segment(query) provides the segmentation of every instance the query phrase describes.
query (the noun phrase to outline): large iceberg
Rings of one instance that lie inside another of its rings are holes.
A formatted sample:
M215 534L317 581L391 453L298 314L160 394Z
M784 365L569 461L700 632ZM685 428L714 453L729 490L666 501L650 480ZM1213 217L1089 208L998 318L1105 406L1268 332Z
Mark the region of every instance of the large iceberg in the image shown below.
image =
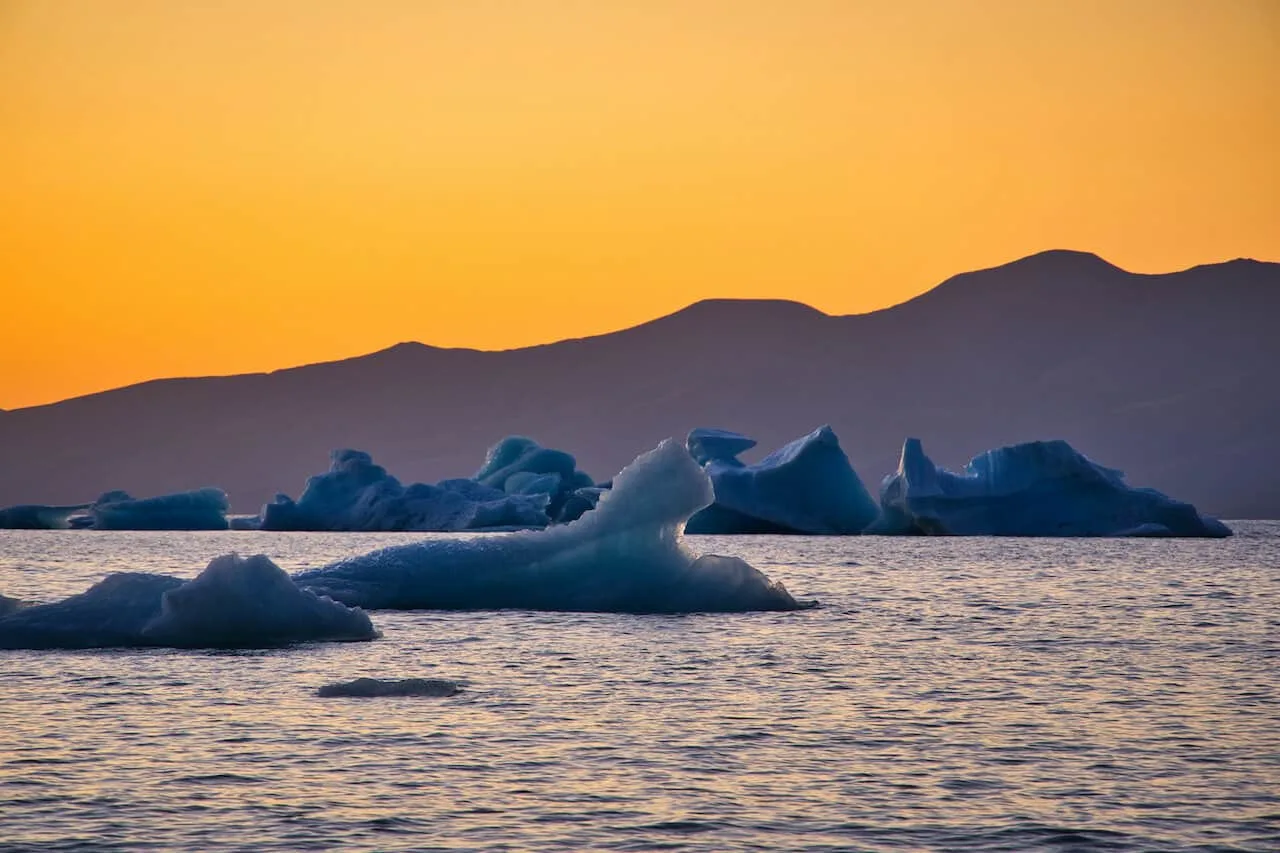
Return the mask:
M139 573L114 573L83 593L52 604L13 606L0 613L0 648L23 649L165 646L189 648L242 648L271 647L313 640L361 641L379 636L366 614L297 587L286 573L264 556L245 558L227 554L212 561L198 577L189 581L162 575Z
M88 504L58 506L54 505L46 505L26 504L0 509L0 529L65 529L70 526L69 519L75 513L82 512L88 508Z
M282 494L262 509L260 527L265 530L357 531L459 531L480 529L545 527L550 521L546 511L550 496L543 493L513 494L467 479L446 480L436 485L415 484L405 487L363 451L344 449L332 452L329 472L311 477L297 502Z
M124 491L113 491L103 494L89 508L93 528L99 530L223 530L228 529L229 502L226 493L216 488L204 488L190 491L137 500Z
M738 558L692 554L681 541L683 522L713 499L709 478L678 443L669 440L634 461L615 478L612 490L600 495L597 507L572 523L547 529L459 540L435 540L389 548L294 575L299 585L342 602L367 608L426 609L527 609L564 611L669 613L789 610L802 607L784 588Z
M997 448L975 456L960 475L938 467L924 453L920 439L908 438L904 444L898 470L886 478L881 487L882 518L868 533L909 534L1074 537L1093 536L1154 536L1221 537L1232 535L1229 528L1217 520L1200 514L1192 505L1176 501L1155 490L1127 486L1120 471L1098 465L1061 440L1032 442Z
M704 467L714 485L715 503L690 519L686 532L716 534L782 533L828 535L850 535L859 533L878 518L879 508L859 478L830 426L823 426L777 450L755 465L745 465L735 457L756 444L754 440L726 430L701 428L691 431L686 442L689 453Z

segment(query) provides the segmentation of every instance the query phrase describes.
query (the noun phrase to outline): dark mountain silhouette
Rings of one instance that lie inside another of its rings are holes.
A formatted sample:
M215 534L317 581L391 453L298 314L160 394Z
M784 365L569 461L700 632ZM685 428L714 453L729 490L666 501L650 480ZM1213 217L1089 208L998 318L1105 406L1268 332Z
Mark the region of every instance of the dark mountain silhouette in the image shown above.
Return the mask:
M141 496L205 485L223 486L238 511L253 511L278 490L297 495L308 475L323 470L333 447L360 447L406 482L470 474L480 466L486 447L507 434L522 433L577 454L582 467L603 480L656 441L700 425L730 428L759 438L762 451L830 422L871 490L894 466L904 436L919 436L939 463L957 466L982 449L1027 439L1064 438L1099 462L1126 470L1130 484L1153 486L1223 517L1280 517L1280 380L1280 264L1240 260L1161 275L1130 274L1091 254L1053 250L988 270L959 275L909 302L871 314L834 317L794 302L711 300L618 333L505 352L443 349L408 342L362 357L263 374L157 381L0 415L0 506L22 502L74 503L116 487Z

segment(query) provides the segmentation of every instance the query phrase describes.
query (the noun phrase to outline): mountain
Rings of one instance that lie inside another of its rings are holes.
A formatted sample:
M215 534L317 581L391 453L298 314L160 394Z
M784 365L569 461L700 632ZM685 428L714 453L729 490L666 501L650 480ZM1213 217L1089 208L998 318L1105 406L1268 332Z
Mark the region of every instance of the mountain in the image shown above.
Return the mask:
M935 461L956 467L979 451L1004 443L1062 437L1101 463L1126 470L1130 484L1152 486L1223 517L1280 517L1280 333L1280 264L1239 260L1160 275L1130 274L1091 254L1053 250L995 268L958 275L907 303L869 314L833 317L795 302L711 300L617 333L504 352L444 349L407 342L367 356L263 374L155 381L48 405L4 412L0 419L0 506L22 502L75 503L116 487L141 496L211 484L226 488L237 511L253 511L278 490L297 495L308 475L325 469L332 448L360 447L406 482L468 475L480 466L486 447L507 434L522 433L577 454L582 467L603 480L664 436L682 436L694 425L725 427L754 436L765 450L830 422L869 488L893 468L904 437L919 436Z

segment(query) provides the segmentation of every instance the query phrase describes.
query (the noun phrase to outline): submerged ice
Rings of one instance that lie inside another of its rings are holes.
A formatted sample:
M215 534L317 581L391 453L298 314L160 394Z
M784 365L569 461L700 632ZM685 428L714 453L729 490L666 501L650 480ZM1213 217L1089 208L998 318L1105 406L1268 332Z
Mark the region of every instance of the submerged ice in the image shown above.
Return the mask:
M200 575L189 581L163 575L140 573L114 573L83 593L55 603L0 608L0 648L22 649L168 646L188 648L231 648L270 647L315 640L359 641L379 636L365 613L298 587L287 574L264 555L247 558L227 554L212 561Z
M615 612L683 612L789 610L802 607L784 588L738 558L692 554L682 542L681 532L687 518L713 499L709 478L679 444L669 440L636 459L615 478L612 489L600 495L597 507L572 523L543 530L460 540L435 540L389 548L294 575L299 585L348 604L373 609L520 609ZM504 456L485 466L490 477L511 464Z
M430 697L441 698L456 695L461 689L457 682L441 679L409 678L403 679L383 679L368 677L362 677L346 682L339 682L325 685L317 689L316 694L321 697L365 698L398 697Z
M1095 464L1064 441L1039 441L998 448L975 456L960 475L936 466L924 452L920 440L909 437L904 445L898 470L886 478L881 487L881 520L868 532L894 534L1029 536L1156 536L1223 537L1232 533L1221 521L1199 514L1193 505L1177 501L1153 489L1128 487L1121 471Z
M695 515L689 523L687 532L717 534L786 533L829 535L857 535L877 518L879 509L853 468L830 425L821 427L773 452L757 464L747 466L736 457L757 443L746 436L724 430L701 428L691 431L686 442L690 455L704 467L714 486L715 503Z

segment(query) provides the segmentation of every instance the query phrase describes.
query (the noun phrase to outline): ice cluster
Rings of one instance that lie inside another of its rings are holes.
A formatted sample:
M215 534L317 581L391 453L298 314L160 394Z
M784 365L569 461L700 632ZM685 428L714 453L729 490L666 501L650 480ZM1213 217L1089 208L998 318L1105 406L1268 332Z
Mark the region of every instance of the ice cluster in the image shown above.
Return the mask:
M898 469L883 480L879 503L868 493L831 427L823 425L749 465L737 458L757 443L746 435L722 429L696 428L687 435L686 455L709 476L714 500L688 517L685 532L695 534L911 535L1134 536L1230 536L1226 525L1154 490L1127 486L1120 472L1092 462L1063 441L1042 441L997 448L976 456L960 475L939 468L925 455L918 439L906 440ZM91 504L70 506L22 505L0 509L0 528L92 528L102 530L274 530L391 532L527 531L568 524L587 516L608 497L614 482L595 484L568 452L544 447L525 436L510 436L493 445L474 477L404 485L360 449L335 450L328 471L309 478L298 501L281 493L256 516L228 516L228 499L220 489L207 488L139 500L119 491L105 493ZM654 478L648 488L659 491L680 487Z
M385 549L294 575L299 585L342 602L372 609L513 609L659 613L798 609L802 606L781 586L738 558L691 554L680 537L686 519L713 499L708 477L681 445L668 439L630 464L615 478L612 489L602 494L597 507L574 522L546 529L474 538L424 541Z
M919 439L906 439L897 472L887 477L881 487L882 517L868 533L911 534L1069 537L1088 536L1155 536L1226 537L1232 532L1218 520L1201 515L1192 505L1176 501L1153 489L1128 487L1121 472L1095 463L1063 441L1037 441L998 448L975 456L960 475L940 468L927 457Z
M244 648L271 647L307 641L357 641L374 639L379 635L365 613L299 588L288 575L265 556L243 557L227 555L214 559L200 575L189 581L163 575L140 573L114 573L83 593L55 603L26 605L11 600L0 612L0 648L19 649L121 647Z

